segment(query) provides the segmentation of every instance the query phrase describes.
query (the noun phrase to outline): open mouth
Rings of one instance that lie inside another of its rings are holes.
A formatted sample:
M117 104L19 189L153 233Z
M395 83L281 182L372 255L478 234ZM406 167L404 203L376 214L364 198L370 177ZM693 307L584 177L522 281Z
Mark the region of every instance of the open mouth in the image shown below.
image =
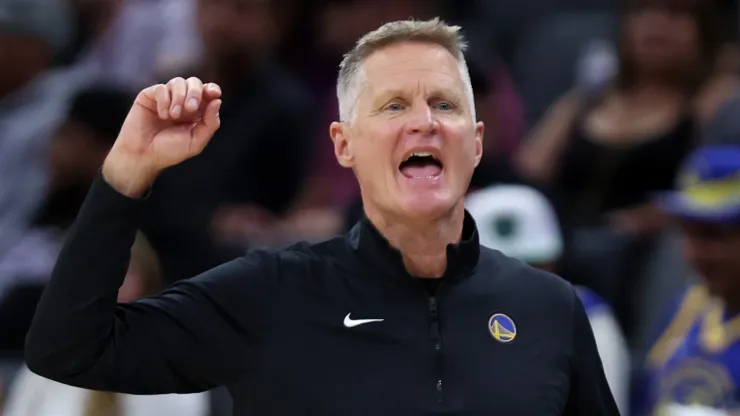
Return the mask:
M423 152L412 153L404 162L402 162L399 168L402 174L408 178L434 178L439 176L442 172L443 164L431 153Z

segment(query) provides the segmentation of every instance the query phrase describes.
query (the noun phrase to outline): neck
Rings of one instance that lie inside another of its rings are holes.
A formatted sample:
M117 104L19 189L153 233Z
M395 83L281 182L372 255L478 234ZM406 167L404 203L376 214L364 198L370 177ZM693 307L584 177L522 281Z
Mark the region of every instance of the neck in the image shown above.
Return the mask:
M447 266L447 245L457 243L461 240L464 218L464 206L462 201L444 216L432 220L415 222L411 223L390 218L372 207L366 206L365 211L368 218L383 236L388 240L390 244L401 252L407 272L413 276L427 278L440 278L445 273Z
M685 93L685 83L682 77L676 74L663 71L656 71L647 73L636 75L628 90L630 91L643 93L681 94Z
M622 97L627 98L632 102L638 101L644 103L667 102L667 101L681 103L686 97L685 91L668 84L650 83L643 83L639 84L636 84L629 88L622 91Z

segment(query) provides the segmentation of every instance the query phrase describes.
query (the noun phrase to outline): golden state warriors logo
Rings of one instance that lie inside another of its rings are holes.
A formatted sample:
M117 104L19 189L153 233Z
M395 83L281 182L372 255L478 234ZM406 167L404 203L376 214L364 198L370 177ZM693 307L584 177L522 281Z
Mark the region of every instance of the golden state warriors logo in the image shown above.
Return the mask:
M698 405L716 408L735 408L737 403L733 403L733 394L735 387L733 380L726 368L722 363L710 361L705 359L692 357L684 360L674 368L665 369L659 382L659 404L675 403L689 405Z
M517 331L516 326L510 317L501 313L496 313L490 317L488 324L489 330L494 339L503 343L511 343L516 337Z

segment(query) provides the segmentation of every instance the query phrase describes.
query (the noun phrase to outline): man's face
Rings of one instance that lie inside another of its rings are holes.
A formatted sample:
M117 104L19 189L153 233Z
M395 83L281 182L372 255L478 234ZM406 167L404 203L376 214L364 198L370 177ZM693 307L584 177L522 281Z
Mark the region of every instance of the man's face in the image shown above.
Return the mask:
M365 60L360 90L355 109L355 118L350 124L334 123L331 128L337 156L342 166L354 168L359 181L366 209L376 209L399 217L422 219L442 216L461 204L474 170L481 159L483 124L473 122L471 107L457 61L454 56L441 46L421 43L399 43L375 52Z
M701 276L711 293L724 299L735 299L736 303L740 298L740 227L736 226L705 224L685 221L680 224L683 231L683 250L685 258Z

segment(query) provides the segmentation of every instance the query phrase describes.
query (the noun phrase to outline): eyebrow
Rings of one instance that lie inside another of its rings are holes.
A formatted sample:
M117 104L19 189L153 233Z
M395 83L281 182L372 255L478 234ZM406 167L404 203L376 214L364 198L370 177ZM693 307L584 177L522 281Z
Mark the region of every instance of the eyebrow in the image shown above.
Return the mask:
M408 96L408 90L396 88L382 89L373 102L375 107L384 104L393 98ZM431 91L430 97L444 98L448 98L452 100L462 100L465 94L461 94L450 88L438 88Z

